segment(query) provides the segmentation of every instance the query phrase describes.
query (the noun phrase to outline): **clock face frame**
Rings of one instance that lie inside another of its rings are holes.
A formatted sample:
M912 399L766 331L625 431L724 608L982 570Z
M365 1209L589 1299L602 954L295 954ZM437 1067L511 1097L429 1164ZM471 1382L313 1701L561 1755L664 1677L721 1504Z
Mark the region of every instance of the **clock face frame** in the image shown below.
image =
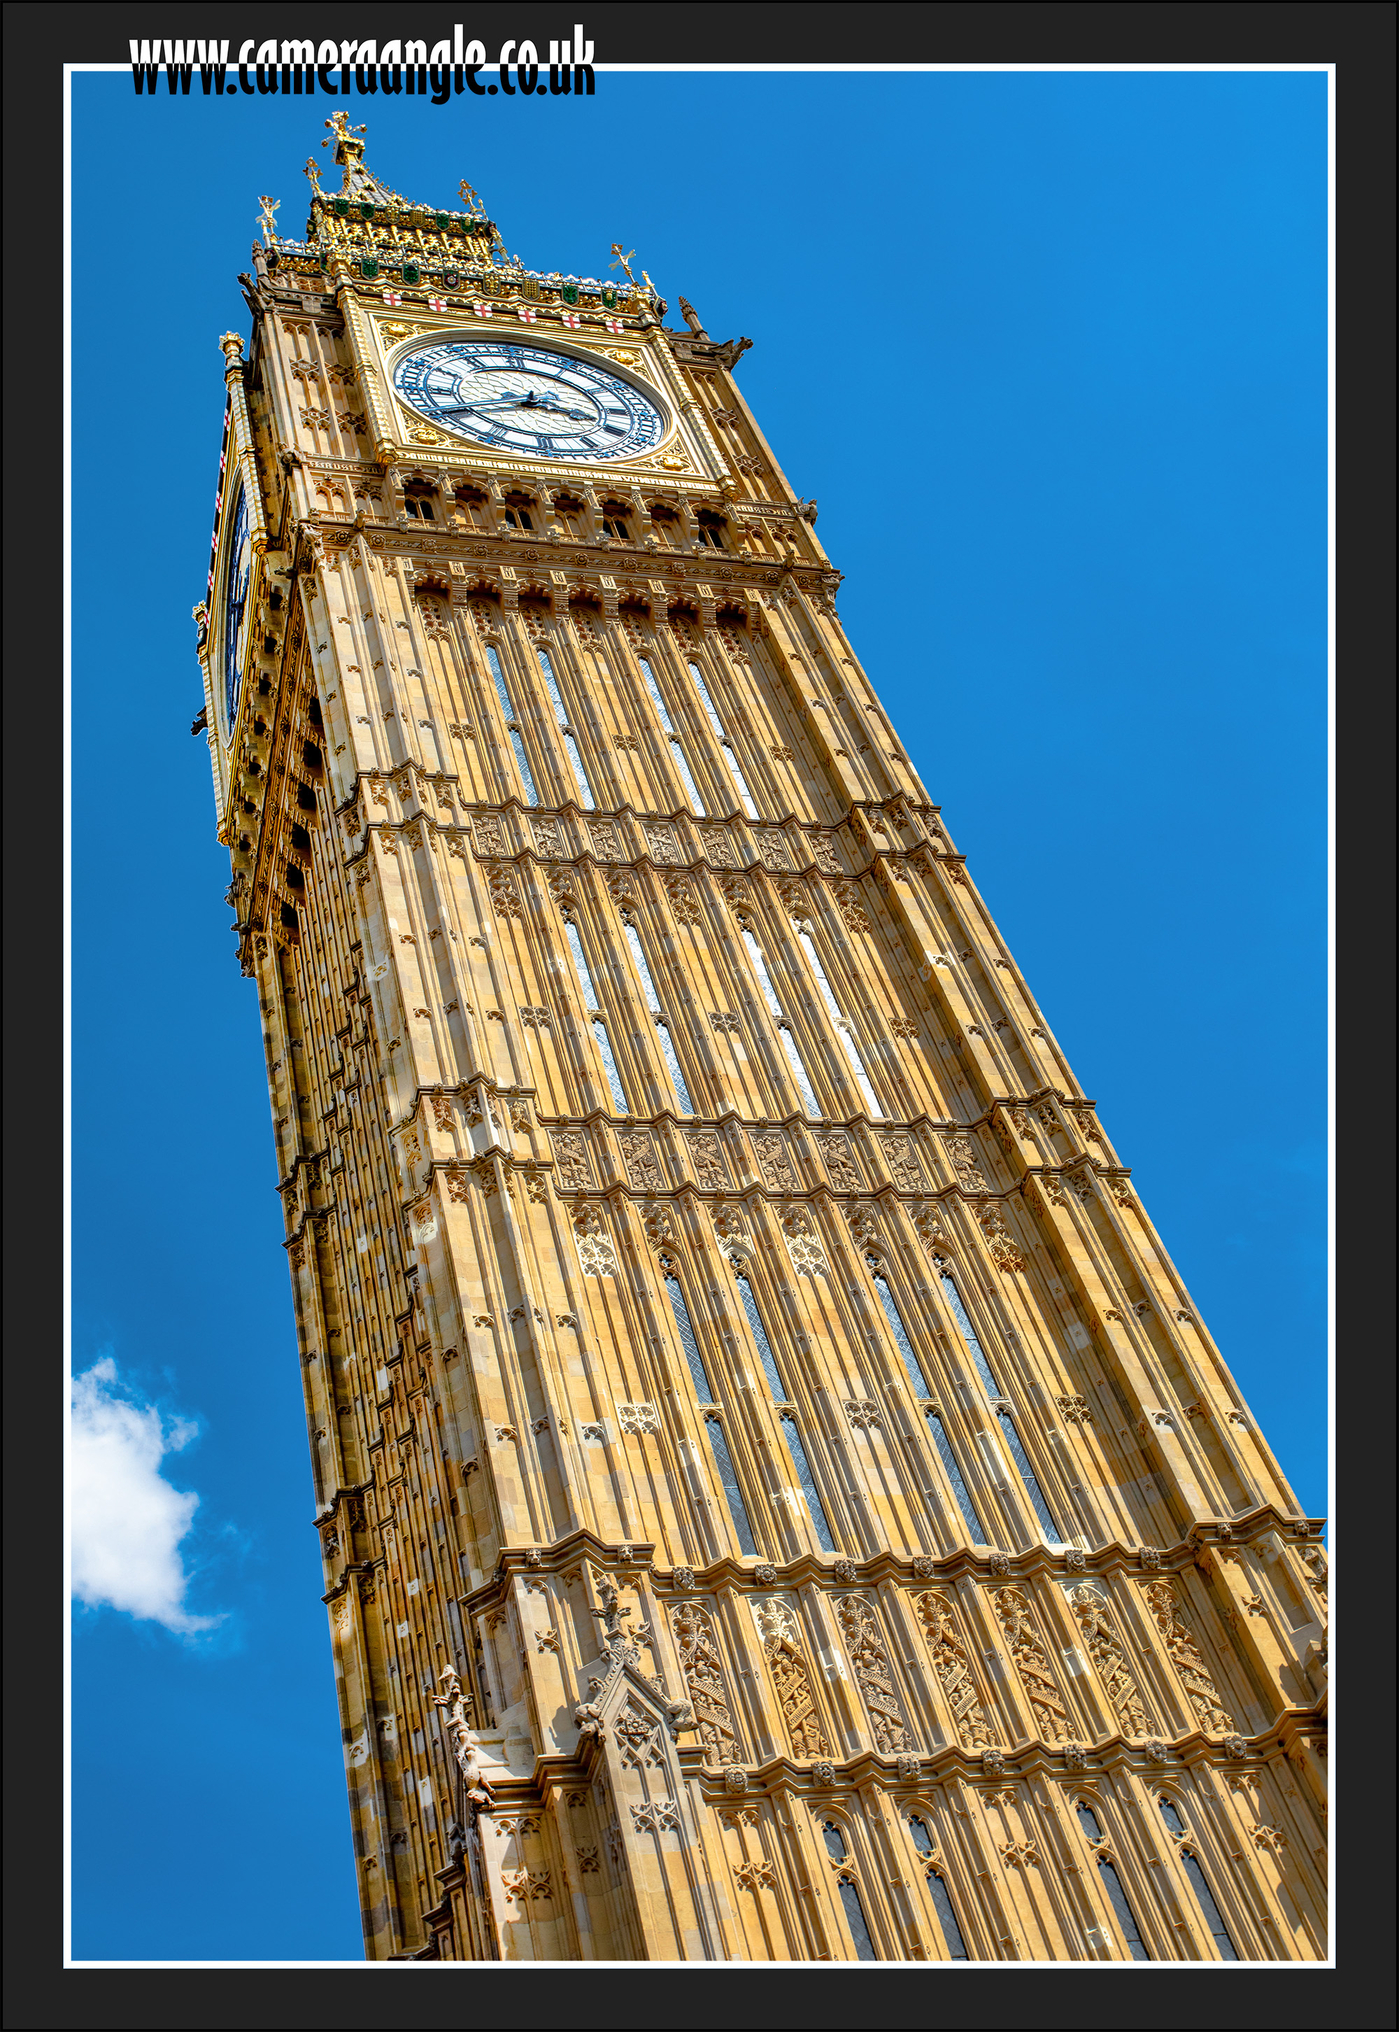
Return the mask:
M428 422L483 450L542 459L592 463L638 457L657 450L670 429L670 420L658 397L593 359L503 336L498 338L446 338L409 349L392 364L391 379L400 400Z
M237 717L246 644L245 616L252 564L250 520L246 492L240 480L225 557L223 578L222 645L225 734L231 738Z

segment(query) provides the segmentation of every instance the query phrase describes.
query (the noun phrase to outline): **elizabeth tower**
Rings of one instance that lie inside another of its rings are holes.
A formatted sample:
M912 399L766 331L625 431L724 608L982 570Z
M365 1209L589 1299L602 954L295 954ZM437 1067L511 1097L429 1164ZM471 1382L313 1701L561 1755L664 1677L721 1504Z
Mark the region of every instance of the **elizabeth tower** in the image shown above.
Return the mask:
M374 1959L1290 1961L1325 1957L1326 1573L1318 1520L1305 1519L841 628L834 570L735 382L744 341L713 341L682 297L683 326L619 249L604 282L523 267L468 188L447 212L387 190L337 114L338 191L314 187L304 239L280 237L270 199L245 290L253 332L223 338L227 402L208 599L196 610L220 836L230 851L241 964L259 994L366 1947Z

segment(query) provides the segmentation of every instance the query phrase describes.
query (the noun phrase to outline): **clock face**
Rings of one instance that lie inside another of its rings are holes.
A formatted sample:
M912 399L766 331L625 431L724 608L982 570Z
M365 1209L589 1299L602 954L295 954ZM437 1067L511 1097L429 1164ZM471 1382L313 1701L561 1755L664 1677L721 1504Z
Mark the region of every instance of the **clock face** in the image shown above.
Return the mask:
M634 386L596 364L539 346L484 339L444 341L406 354L393 368L394 387L403 400L430 422L481 447L525 456L594 462L635 456L656 447L668 426L660 406Z
M225 716L227 730L231 735L237 716L244 650L246 646L245 613L251 568L251 542L247 497L240 483L225 570L222 637L224 672Z

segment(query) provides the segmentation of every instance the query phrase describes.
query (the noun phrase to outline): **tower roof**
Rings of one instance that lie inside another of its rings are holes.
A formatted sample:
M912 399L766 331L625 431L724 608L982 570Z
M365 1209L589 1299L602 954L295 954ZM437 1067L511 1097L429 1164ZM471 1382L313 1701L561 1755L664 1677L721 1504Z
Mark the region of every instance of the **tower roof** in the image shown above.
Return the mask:
M342 170L339 190L322 188L323 165L314 154L306 159L305 171L313 189L303 240L280 235L275 217L281 201L261 197L262 256L269 268L326 274L342 266L366 278L399 279L411 285L429 274L442 277L447 287L493 271L512 277L567 285L610 305L663 317L666 307L647 277L638 285L623 261L627 279L610 280L529 269L509 254L499 230L469 182L459 184L460 209L443 209L404 197L385 184L365 163L365 126L352 127L344 109L337 109L324 124L330 131L320 145L333 148L333 163Z

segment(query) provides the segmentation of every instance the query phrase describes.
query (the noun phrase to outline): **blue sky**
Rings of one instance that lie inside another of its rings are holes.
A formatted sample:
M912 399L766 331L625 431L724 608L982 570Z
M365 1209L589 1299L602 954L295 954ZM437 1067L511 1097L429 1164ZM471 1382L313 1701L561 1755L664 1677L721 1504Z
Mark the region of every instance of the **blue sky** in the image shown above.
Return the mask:
M910 752L1308 1513L1325 1511L1326 78L1314 74L856 76L600 76L594 100L356 101L374 169L404 195L450 204L466 176L526 263L599 275L620 238L674 305L683 290L715 337L752 336L738 378L794 487L820 501L820 537L845 578L841 615ZM359 1959L356 1892L255 994L236 968L205 746L187 733L201 696L189 613L206 576L224 390L218 332L249 327L238 289L264 190L297 232L327 106L319 100L136 100L127 76L73 79L73 1364L89 1382L78 1430L104 1521L89 1536L73 1648L73 1951L78 1958Z

